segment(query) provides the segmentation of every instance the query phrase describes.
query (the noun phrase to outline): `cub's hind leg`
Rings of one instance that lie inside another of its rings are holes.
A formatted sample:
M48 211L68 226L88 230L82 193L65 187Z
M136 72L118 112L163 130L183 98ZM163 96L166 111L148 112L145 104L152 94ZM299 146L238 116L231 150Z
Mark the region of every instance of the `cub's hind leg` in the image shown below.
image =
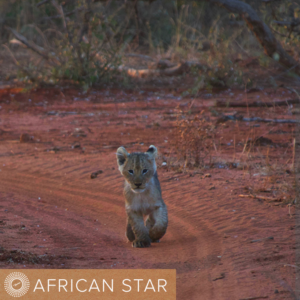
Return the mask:
M168 218L167 209L165 205L163 206L158 208L148 216L146 223L146 226L149 230L149 235L151 239L152 242L159 242L159 240L163 237L166 232L168 223Z

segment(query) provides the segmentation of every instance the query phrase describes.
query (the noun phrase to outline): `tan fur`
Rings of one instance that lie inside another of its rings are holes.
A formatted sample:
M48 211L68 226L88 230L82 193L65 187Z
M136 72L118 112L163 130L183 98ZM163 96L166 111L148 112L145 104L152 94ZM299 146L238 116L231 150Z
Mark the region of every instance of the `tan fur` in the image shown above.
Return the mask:
M159 242L159 239L165 234L168 223L168 216L166 206L162 198L160 184L157 176L155 159L157 155L157 150L155 146L151 145L145 154L141 152L129 154L123 146L117 149L117 160L120 172L125 178L124 194L125 198L125 206L127 217L126 235L129 241L133 242L133 247L147 247L151 245L151 242ZM144 224L144 216L148 216L146 220L146 224Z

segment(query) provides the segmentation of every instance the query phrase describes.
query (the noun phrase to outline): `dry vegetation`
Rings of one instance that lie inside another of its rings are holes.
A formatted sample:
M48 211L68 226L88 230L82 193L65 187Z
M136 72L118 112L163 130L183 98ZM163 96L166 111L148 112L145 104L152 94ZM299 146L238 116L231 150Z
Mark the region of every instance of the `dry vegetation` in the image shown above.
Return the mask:
M1 13L0 33L3 46L1 55L5 60L10 59L18 69L18 80L36 85L43 83L56 84L64 82L83 85L87 90L90 86L114 82L128 84L130 78L149 78L182 76L187 73L191 73L193 84L187 93L195 96L202 88L215 88L251 86L256 84L254 75L247 71L250 64L257 63L263 68L278 67L285 54L289 56L290 60L299 61L299 5L286 1L277 2L252 0L247 7L240 1L240 8L232 6L230 0L224 1L226 10L218 8L219 1L191 1L184 3L177 1L94 1L90 0L66 1L51 0L47 1L30 0L16 1L0 1ZM252 23L255 16L257 22L264 22L273 33L272 38L281 43L286 51L282 54L276 52L268 53L266 43L262 41ZM241 10L250 10L254 16L244 20ZM276 79L269 75L265 83L276 85ZM283 74L297 72L297 64ZM264 44L265 55L260 43ZM12 78L6 73L7 80Z
M244 187L244 193L239 197L250 197L269 202L275 205L287 204L291 205L296 203L296 186L295 175L297 171L295 165L297 160L296 153L296 141L293 131L293 119L284 119L292 122L286 126L292 131L283 142L276 142L267 137L275 133L273 129L260 128L260 122L255 122L253 127L248 125L245 133L245 123L238 118L234 120L221 118L212 113L209 115L204 109L200 113L192 109L193 101L186 110L177 108L172 147L170 156L164 158L167 163L168 168L172 169L179 173L187 173L193 176L199 173L203 175L213 168L226 169L235 169L243 170L244 178L249 178L249 184ZM275 112L271 112L274 108L265 108L265 114L278 115L279 111L278 106ZM230 108L222 109L223 113L229 115ZM269 123L271 127L276 123ZM281 133L280 129L277 133Z
M179 111L178 118L176 124L175 144L178 161L183 161L182 168L196 168L205 166L205 159L209 158L211 163L211 153L215 138L215 125L208 120L204 117L200 115L196 115L192 116L184 113L183 111L178 109Z
M300 23L300 7L296 2L284 1L262 1L234 2L227 0L221 3L227 10L219 9L220 1L191 1L183 3L179 1L57 1L24 0L20 1L0 1L1 18L2 62L9 60L15 64L15 70L3 68L2 78L37 86L43 84L54 85L79 84L87 91L91 87L117 83L132 88L132 82L145 82L173 86L176 80L184 82L183 97L197 97L203 89L208 93L217 90L232 88L242 89L247 100L247 93L272 86L274 90L283 85L299 99L299 80L298 63L290 64L299 61ZM254 117L241 117L226 110L227 103L217 111L212 109L210 116L201 112L194 113L192 100L187 110L177 109L173 150L174 156L170 157L168 163L180 172L192 169L203 169L214 166L243 169L253 179L247 190L253 196L265 190L275 198L291 203L295 200L295 187L290 175L295 172L295 142L287 144L278 159L278 150L274 144L253 129L246 133L233 135L230 144L231 157L222 158L224 154L223 136L228 122L238 130L240 124L246 121L263 122L267 119ZM263 179L256 182L255 178L263 175ZM272 41L269 46L266 40L269 36ZM246 17L241 12L251 12Z

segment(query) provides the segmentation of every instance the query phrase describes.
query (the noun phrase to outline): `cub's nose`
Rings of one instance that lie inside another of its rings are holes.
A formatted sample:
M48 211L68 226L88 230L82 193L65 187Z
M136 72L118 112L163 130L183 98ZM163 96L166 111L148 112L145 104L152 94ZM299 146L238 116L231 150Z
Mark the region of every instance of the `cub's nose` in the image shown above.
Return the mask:
M143 184L140 183L135 183L136 187L138 188Z

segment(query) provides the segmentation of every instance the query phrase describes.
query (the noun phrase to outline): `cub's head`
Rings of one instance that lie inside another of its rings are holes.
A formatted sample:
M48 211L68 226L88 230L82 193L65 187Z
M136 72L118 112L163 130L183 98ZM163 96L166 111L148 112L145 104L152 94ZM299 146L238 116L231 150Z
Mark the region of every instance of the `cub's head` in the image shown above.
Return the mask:
M125 178L125 180L129 183L131 188L133 192L138 193L143 192L146 187L148 183L156 172L156 164L155 159L157 155L157 150L155 146L151 145L148 150L144 153L140 152L136 153L128 153L124 147L119 147L117 151L117 162L121 173Z

